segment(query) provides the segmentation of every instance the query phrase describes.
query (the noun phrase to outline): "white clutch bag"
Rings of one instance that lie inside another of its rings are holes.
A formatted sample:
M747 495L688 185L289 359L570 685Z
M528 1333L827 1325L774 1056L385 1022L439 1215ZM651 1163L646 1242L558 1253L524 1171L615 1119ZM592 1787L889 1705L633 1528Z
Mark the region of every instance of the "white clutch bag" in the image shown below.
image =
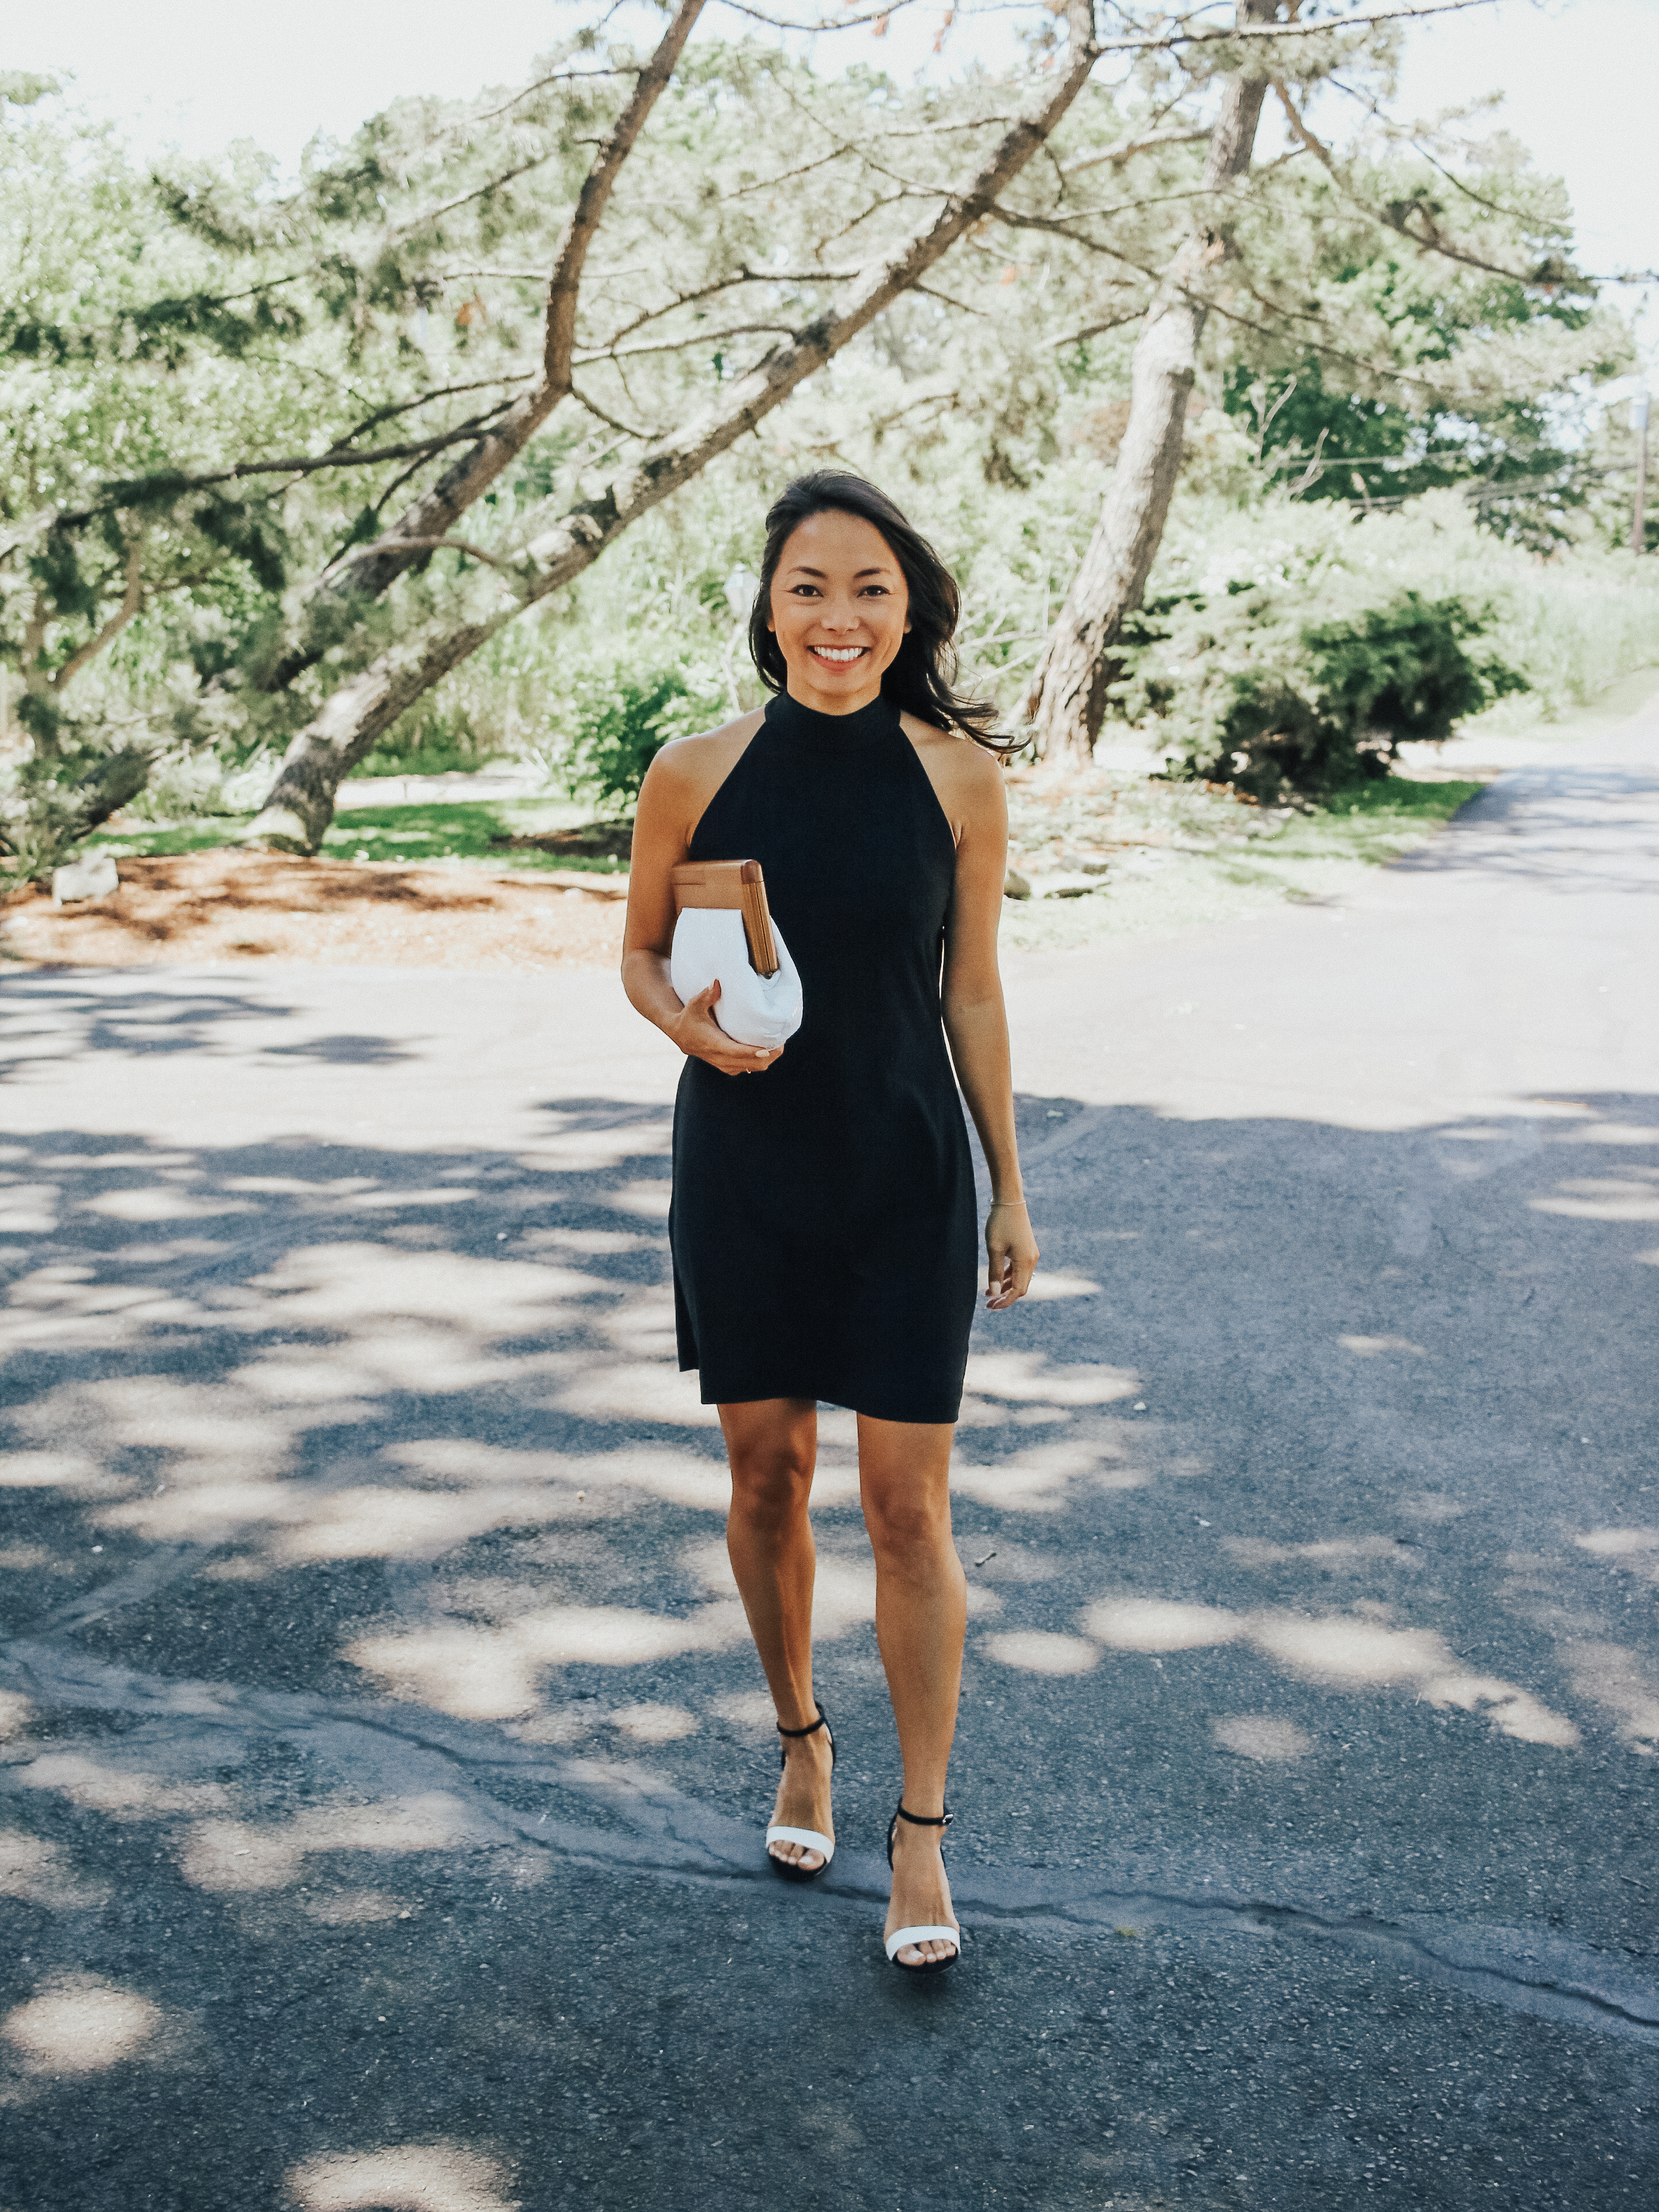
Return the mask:
M678 913L671 952L671 981L682 1002L688 1002L718 979L721 991L712 1009L718 1025L736 1042L757 1047L780 1047L800 1028L804 1010L800 978L781 937L771 922L760 863L750 860L682 864L671 872Z

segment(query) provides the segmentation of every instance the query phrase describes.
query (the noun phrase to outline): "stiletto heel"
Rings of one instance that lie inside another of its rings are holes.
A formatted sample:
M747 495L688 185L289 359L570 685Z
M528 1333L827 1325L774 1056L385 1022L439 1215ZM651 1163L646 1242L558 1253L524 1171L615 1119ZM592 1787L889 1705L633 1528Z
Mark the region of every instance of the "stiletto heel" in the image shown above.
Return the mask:
M799 1882L812 1881L821 1875L834 1857L835 1840L819 1832L775 1823L766 1830L767 1857L774 1872L785 1880ZM794 1843L823 1854L820 1865L809 1869L779 1857L769 1848L775 1841ZM832 1774L836 1757L835 1739L829 1730L828 1718L820 1705L815 1722L798 1730L778 1727L780 1735L791 1740L809 1737L823 1729L827 1731L831 1753ZM787 1765L787 1752L781 1746L781 1768Z
M919 1974L945 1971L957 1962L963 1939L958 1924L937 1924L902 1927L884 1940L886 1959L904 1972ZM899 1820L915 1826L947 1829L954 1819L948 1808L941 1817L932 1818L915 1815L904 1808L901 1801L887 1832L886 1853L890 1869L893 1867L895 1843ZM930 1941L950 1942L957 1948L946 1957L925 1960L912 1966L897 1959L897 1951Z

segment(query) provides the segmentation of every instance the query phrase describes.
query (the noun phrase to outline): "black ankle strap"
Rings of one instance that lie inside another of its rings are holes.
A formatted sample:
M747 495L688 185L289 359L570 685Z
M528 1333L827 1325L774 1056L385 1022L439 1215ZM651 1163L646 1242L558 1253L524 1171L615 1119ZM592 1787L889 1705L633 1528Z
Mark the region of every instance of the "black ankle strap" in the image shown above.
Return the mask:
M783 1737L795 1739L807 1737L826 1726L826 1717L820 1707L816 1721L805 1727L799 1729L787 1729L779 1724L776 1731Z
M907 1810L901 1803L897 1809L896 1817L911 1825L926 1827L947 1828L952 1823L954 1816L947 1808L942 1816L935 1818L915 1815Z

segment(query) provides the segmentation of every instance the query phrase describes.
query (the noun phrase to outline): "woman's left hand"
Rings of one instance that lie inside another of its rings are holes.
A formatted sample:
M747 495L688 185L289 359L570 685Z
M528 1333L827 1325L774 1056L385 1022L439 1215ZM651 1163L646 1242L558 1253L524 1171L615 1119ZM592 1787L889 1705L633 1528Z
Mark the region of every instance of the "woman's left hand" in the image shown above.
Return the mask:
M1000 1310L1027 1294L1040 1255L1025 1206L1022 1204L992 1206L984 1231L988 1258L987 1310Z

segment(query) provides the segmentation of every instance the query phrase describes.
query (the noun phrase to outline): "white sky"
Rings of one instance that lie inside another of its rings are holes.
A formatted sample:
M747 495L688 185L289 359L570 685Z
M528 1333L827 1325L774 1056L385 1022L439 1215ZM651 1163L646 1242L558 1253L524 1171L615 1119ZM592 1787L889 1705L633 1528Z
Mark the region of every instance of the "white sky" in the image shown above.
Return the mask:
M89 0L27 11L12 0L3 58L9 68L73 72L82 101L94 112L118 119L146 151L174 143L192 154L213 154L237 137L252 137L289 168L315 131L341 136L396 96L416 92L467 97L484 84L509 82L586 9L546 0L284 0L276 8L226 6L225 0ZM1599 274L1659 266L1659 196L1653 177L1653 106L1659 82L1659 0L1498 0L1498 4L1413 27L1398 111L1422 114L1502 90L1508 97L1498 115L1546 167L1565 176L1577 212L1582 264ZM821 43L821 57L862 56L907 75L926 57L944 0L925 0L879 43L860 28ZM716 9L716 26L729 35L744 19Z

